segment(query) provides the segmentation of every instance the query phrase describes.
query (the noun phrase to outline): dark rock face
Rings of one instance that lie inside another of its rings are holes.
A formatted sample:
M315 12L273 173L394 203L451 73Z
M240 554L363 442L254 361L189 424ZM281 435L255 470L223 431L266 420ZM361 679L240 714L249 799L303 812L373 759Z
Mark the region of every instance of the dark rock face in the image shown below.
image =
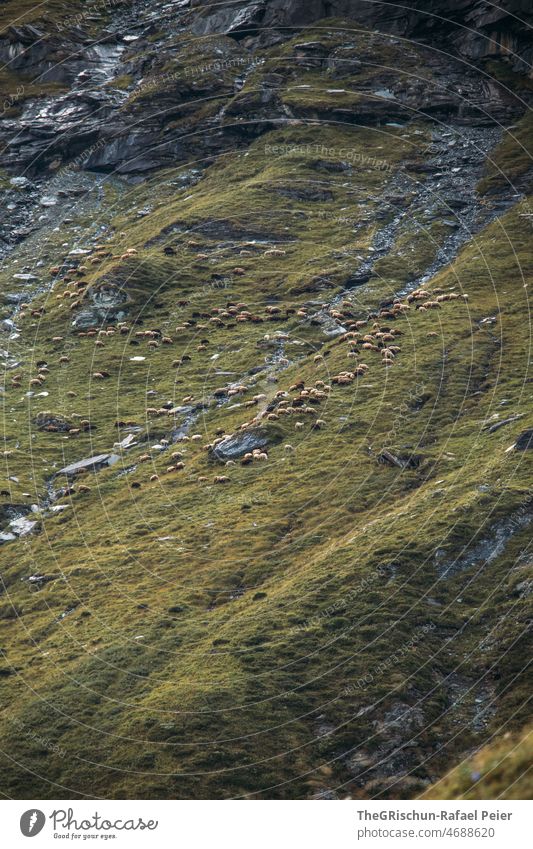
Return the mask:
M533 449L533 428L530 428L521 433L518 438L515 445L516 450L521 451Z
M490 56L512 55L514 68L526 73L530 68L533 50L527 30L533 19L531 4L526 0L508 0L503 8L482 0L416 0L408 7L385 2L373 2L366 0L264 0L260 2L236 2L225 4L222 9L203 2L195 3L195 7L205 7L195 26L196 31L202 34L222 32L237 38L261 35L272 42L272 29L301 28L323 18L334 17L354 19L367 27L409 38L431 38L447 42L462 56L474 60Z
M200 2L180 5L172 22L177 33L189 25L195 36L222 35L216 46L216 61L166 74L163 68L176 62L176 51L165 46L160 51L147 40L154 27L138 20L142 9L136 5L124 23L139 30L138 51L128 52L118 27L92 42L88 34L76 29L51 34L34 27L11 27L0 41L0 59L12 72L69 87L69 92L25 101L16 119L0 121L0 166L12 173L56 175L62 166L127 176L140 175L190 159L200 150L203 158L240 147L262 133L294 119L329 120L345 123L374 125L384 121L408 121L417 115L478 125L512 122L523 112L523 101L474 67L481 59L505 56L513 69L525 74L533 55L526 25L533 17L524 0L509 0L505 11L486 2L435 0L408 8L361 0L264 0L236 2L219 5ZM314 22L330 17L354 19L353 44L330 49L315 37L296 43L293 60L300 69L318 69L340 86L346 77L359 97L349 108L337 104L333 96L325 107L304 101L288 106L280 95L288 77L274 71L262 74L254 86L241 89L258 59L256 48L282 43ZM367 33L362 39L359 25L401 38L424 45L424 62L435 78L431 85L411 74L399 75L386 68L366 86L363 71L373 59ZM111 84L121 73L130 76L134 98ZM217 107L207 113L199 105L217 100Z
M236 460L248 452L258 449L265 448L268 444L268 438L265 432L261 430L252 431L235 434L228 437L218 444L210 453L211 458L220 461Z

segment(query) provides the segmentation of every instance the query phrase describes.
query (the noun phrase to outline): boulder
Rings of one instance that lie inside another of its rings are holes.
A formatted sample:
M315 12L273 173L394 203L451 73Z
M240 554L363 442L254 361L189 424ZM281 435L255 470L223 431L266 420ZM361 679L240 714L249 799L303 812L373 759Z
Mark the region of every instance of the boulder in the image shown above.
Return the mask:
M525 451L523 450L533 449L533 428L529 428L521 433L518 437L515 445L515 449L519 451Z

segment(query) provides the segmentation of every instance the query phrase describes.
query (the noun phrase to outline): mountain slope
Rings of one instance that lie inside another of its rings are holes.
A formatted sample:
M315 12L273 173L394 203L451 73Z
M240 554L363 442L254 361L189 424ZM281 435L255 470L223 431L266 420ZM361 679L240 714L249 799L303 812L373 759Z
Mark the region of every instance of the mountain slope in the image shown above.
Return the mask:
M530 81L521 40L508 62L499 54L468 60L434 46L450 34L439 29L430 43L367 29L374 21L327 17L321 8L283 22L248 23L256 4L227 4L232 22L242 13L246 23L235 30L189 3L117 3L101 20L80 19L78 30L63 29L61 4L48 4L48 15L14 27L11 3L1 13L0 56L16 57L21 96L8 95L0 129L4 214L1 253L3 405L1 664L4 794L18 798L416 797L502 728L521 729L528 719L531 594L531 428L529 282L531 278Z

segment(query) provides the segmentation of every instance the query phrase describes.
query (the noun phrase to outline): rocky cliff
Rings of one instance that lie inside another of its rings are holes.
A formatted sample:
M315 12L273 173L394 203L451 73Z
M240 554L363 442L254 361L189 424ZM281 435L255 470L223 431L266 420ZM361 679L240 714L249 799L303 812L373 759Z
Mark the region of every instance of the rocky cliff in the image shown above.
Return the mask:
M500 796L531 792L518 774L527 756L527 658L530 647L533 407L530 396L531 160L531 9L526 0L390 3L305 0L209 3L182 0L0 3L0 354L4 366L0 500L3 791L14 798L332 798ZM508 746L518 753L494 778L494 761Z

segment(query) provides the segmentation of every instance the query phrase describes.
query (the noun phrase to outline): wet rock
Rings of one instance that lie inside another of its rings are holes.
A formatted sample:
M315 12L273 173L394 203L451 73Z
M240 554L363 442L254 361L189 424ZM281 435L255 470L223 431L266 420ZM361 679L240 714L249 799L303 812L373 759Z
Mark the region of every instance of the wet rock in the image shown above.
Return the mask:
M29 189L33 187L33 185L29 179L25 177L19 176L21 177L14 177L10 179L10 186L17 189Z
M103 322L121 319L125 316L124 307L128 300L128 295L121 289L111 284L90 289L87 294L89 305L78 313L73 322L74 327L81 329L86 329L98 325Z
M120 459L118 455L110 453L97 455L71 464L59 470L58 474L63 474L70 478L74 477L81 472L92 471L97 471L112 465Z
M0 544L8 543L17 539L16 535L10 532L0 532Z
M529 449L533 449L533 427L522 432L519 436L515 444L515 450L524 451Z
M69 432L73 426L71 422L70 422L62 416L49 411L44 411L37 414L35 421L36 426L41 430L49 430L59 432Z
M39 522L34 520L27 519L27 518L23 516L11 521L9 525L12 532L18 537L24 537L36 532L39 527Z
M268 444L268 439L265 433L259 430L235 434L226 438L210 451L210 458L224 462L228 460L235 460L256 449L260 449L265 448Z

